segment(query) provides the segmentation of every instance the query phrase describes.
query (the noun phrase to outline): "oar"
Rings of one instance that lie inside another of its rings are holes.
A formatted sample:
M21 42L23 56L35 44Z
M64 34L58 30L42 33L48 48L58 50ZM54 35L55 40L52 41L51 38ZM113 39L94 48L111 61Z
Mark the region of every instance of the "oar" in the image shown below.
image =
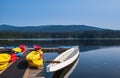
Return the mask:
M62 63L59 61L49 60L45 60L42 62L47 63Z

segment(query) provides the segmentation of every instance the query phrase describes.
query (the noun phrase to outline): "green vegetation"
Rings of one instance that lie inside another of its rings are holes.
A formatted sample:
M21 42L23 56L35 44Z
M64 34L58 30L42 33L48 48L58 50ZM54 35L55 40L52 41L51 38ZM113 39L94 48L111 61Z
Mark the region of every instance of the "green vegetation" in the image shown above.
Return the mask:
M110 30L98 30L100 31L94 30L84 30L86 31L82 31L70 32L0 32L0 38L120 38L120 31Z

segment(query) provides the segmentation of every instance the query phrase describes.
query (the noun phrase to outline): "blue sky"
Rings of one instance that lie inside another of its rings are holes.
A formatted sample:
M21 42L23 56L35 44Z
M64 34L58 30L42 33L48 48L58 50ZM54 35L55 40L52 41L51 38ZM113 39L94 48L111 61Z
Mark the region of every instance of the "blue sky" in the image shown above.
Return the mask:
M69 25L74 24L79 25L86 25L98 27L102 28L119 29L120 31L120 0L0 0L0 24L7 24L21 26L26 26L49 25Z

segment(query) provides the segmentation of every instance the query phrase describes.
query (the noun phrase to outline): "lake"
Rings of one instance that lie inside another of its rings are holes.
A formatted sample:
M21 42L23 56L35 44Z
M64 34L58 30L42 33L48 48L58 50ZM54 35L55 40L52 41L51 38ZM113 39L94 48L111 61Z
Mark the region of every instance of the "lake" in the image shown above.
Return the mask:
M69 74L69 78L120 78L120 60L119 62L120 56L120 40L65 40L61 39L63 40L48 40L50 41L45 40L39 41L41 40L28 40L30 41L22 40L14 40L16 41L2 40L0 42L0 46L9 47L14 47L19 45L23 43L24 44L29 47L31 47L35 44L41 45L41 47L50 47L67 46L74 46L78 45L80 48L80 55L79 57L74 63L67 67L59 71L52 73L48 73L44 70L45 77L48 78L53 78L55 74L59 76L55 76L55 77L59 78L62 74L64 78L64 75L68 74L67 72L69 72L71 68L72 70L70 74ZM51 60L55 58L58 54L57 52L45 53L43 55L43 59L51 59ZM44 66L45 68L47 64L45 64ZM62 73L63 72L65 73Z

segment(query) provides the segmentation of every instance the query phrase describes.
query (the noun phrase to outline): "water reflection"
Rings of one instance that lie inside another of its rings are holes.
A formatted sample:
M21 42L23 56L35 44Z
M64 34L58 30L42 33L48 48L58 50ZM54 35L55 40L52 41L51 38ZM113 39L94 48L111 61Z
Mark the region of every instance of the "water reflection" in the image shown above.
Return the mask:
M65 46L74 46L78 45L80 48L80 59L74 70L71 74L67 74L70 75L69 78L120 78L120 60L119 62L120 56L120 40L62 40L40 41L25 41L27 40L12 41L2 40L4 41L0 41L0 46L18 46L23 43L24 44L29 47L33 47L33 44L37 44L42 46L43 47L50 47ZM73 65L73 68L75 64L61 70L62 72L65 71L66 73L61 74L54 72L58 75L64 76L71 70L66 70L72 68ZM59 54L57 53L52 53L51 55L47 54L45 59L55 59L52 57L55 57ZM45 72L46 78L52 78L51 73L50 73ZM53 76L55 78L55 73ZM56 77L56 78L60 77L58 76Z
M58 45L64 45L62 44L67 45L74 45L77 46L75 45L84 46L111 46L116 45L116 46L120 45L120 40L55 40L45 41L47 40L43 41L38 41L40 40L36 41L38 40L15 40L11 41L7 40L0 40L0 46L5 46L12 45L16 46L14 45L18 45L22 43L23 43L27 45L39 44L44 46L47 45L55 46Z
M42 46L43 47L50 47L63 46L61 45L68 46L74 46L78 45L80 47L80 51L83 52L87 52L85 51L100 49L105 47L106 45L106 47L115 46L119 46L120 45L120 41L118 40L57 40L53 41L55 40L47 41L42 41L32 40L34 41L30 40L25 41L27 40L21 40L15 41L17 40L12 41L4 40L0 40L0 47L4 47L3 46L5 47L10 46L14 47L12 46L19 46L20 44L24 44L29 47L33 47L34 44L37 44Z
M76 67L78 63L79 59L79 56L75 61L66 67L60 70L53 73L52 78L69 78L69 77Z
M115 46L113 47L105 48L94 50L89 51L85 52L81 52L80 59L80 61L79 61L77 66L75 70L76 71L72 73L70 77L71 78L120 78L120 60L119 62L120 56L120 46L115 47Z

